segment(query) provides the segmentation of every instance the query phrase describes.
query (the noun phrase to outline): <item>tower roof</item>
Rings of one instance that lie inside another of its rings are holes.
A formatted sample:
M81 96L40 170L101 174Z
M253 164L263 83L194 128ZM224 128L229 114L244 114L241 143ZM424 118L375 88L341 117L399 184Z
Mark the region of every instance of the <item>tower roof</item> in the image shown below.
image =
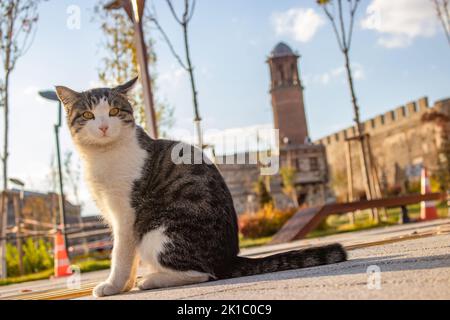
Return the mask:
M272 58L288 56L292 56L296 55L292 50L286 43L282 42L279 42L272 51L270 57Z

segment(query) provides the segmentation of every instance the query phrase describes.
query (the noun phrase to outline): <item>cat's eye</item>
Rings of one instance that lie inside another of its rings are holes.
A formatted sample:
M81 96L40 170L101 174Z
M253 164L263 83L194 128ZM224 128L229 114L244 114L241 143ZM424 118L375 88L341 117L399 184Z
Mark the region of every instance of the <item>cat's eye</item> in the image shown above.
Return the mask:
M93 113L89 111L84 111L82 115L85 120L90 120L95 118L94 114Z
M112 108L109 113L110 116L116 116L118 115L120 110L117 108Z

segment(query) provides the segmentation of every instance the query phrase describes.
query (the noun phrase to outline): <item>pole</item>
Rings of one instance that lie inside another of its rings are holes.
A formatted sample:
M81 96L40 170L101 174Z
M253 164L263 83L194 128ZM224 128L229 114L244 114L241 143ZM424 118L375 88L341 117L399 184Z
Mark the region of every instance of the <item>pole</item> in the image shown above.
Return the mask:
M146 121L150 136L155 139L158 137L156 119L156 114L154 108L154 103L153 99L151 79L148 70L147 55L146 48L143 35L142 25L140 21L138 22L134 22L135 28L136 44L137 56L139 64L139 70L140 76L142 83L145 108Z
M139 68L139 73L142 84L145 109L146 123L149 134L152 138L157 139L158 137L156 118L156 114L154 106L154 102L152 90L152 81L148 69L148 58L147 53L141 20L145 4L145 0L133 0L129 1L124 1L122 5L129 17L132 21L134 26L136 51Z
M347 174L347 179L348 191L347 189L348 195L348 202L352 202L354 200L353 189L353 173L351 155L351 141L347 140L346 156ZM350 224L354 225L355 223L355 214L354 212L350 212L349 216Z
M384 196L382 191L379 177L374 155L373 154L370 139L370 134L366 134L369 157L370 161L370 167L372 171L373 186L373 190L375 197L380 199ZM382 216L384 221L387 221L388 217L385 208L380 208L378 213Z
M62 110L61 102L58 102L58 123L54 125L55 135L57 154L58 169L59 181L59 189L60 193L59 197L60 223L61 232L64 236L64 241L67 249L68 244L66 230L66 216L64 196L63 185L63 179L61 161L60 147L59 134L59 129L61 126L61 108Z
M1 204L2 208L1 207L0 228L0 277L1 279L5 279L7 275L6 252L6 239L7 217L7 193L5 189L4 191L3 189L1 198L2 198Z
M370 185L370 177L368 165L368 161L365 148L364 141L364 130L360 120L359 109L356 96L354 89L350 63L347 49L344 51L345 63L347 72L347 76L349 84L354 112L354 119L356 126L356 133L359 138L360 147L361 151L361 160L363 179L365 185L366 193L367 200L372 200L372 191Z
M23 189L22 191L21 189L19 199L20 197L20 203L17 196L13 194L13 202L15 215L16 233L16 244L18 252L19 258L19 271L22 276L24 272L23 267L23 260L21 230L21 223L22 201Z
M193 70L190 54L188 38L188 21L186 21L187 17L183 17L183 32L185 48L186 58L188 68L188 72L190 77L191 86L194 110L194 121L196 129L197 135L197 143L199 148L203 151L203 140L201 126L201 118L199 114L198 102L196 85Z

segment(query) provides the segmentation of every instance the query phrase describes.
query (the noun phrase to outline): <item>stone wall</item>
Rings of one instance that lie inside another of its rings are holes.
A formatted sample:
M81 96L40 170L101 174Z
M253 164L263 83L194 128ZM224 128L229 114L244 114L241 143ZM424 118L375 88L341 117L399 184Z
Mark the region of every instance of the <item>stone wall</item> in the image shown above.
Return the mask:
M425 121L430 114L439 114L450 117L450 99L438 101L433 106L429 106L428 100L425 96L417 101L411 102L370 119L363 123L365 133L369 135L369 139L375 164L380 181L385 190L393 187L405 189L411 181L417 181L420 177L420 168L424 165L432 172L437 170L439 155L439 151L443 137L449 134L448 125L442 126L436 121ZM355 127L350 127L327 136L314 142L325 146L330 173L331 183L337 196L345 196L347 187L347 169L346 152L347 144L346 139L355 137ZM354 179L354 186L361 194L364 189L360 161L360 152L359 141L350 141Z
M316 205L325 201L329 197L329 193L326 188L326 184L328 180L328 169L323 146L313 145L292 145L281 149L279 158L280 168L289 165L297 170L295 182L299 189L298 196L308 205ZM238 155L230 155L226 156L218 156L215 160L217 167L223 176L233 198L236 211L239 214L250 211L256 211L259 207L258 200L255 190L255 186L261 174L261 169L259 164L254 161L249 161L246 163L236 164ZM294 205L293 201L283 193L283 188L282 179L278 170L277 174L269 176L269 190L274 200L276 208L286 208ZM245 155L239 154L239 157L243 159L254 159L258 157L255 153L245 153Z

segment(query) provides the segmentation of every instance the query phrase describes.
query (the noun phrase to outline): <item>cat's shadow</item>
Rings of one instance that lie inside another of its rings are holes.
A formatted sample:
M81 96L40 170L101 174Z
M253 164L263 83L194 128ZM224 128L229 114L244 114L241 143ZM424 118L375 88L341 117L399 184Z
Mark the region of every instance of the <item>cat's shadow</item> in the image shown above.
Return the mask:
M285 280L303 278L334 276L356 274L366 274L369 266L377 265L382 272L391 272L411 270L420 270L450 267L450 254L440 255L421 257L416 257L400 258L404 255L395 255L379 257L352 259L342 263L301 269L297 269L272 273L221 280L215 280L197 284L176 287L156 289L145 291L135 289L122 295L130 295L141 294L145 292L164 292L176 290L185 290L191 288L196 288L216 286L246 284L277 280ZM440 265L429 263L438 261Z

